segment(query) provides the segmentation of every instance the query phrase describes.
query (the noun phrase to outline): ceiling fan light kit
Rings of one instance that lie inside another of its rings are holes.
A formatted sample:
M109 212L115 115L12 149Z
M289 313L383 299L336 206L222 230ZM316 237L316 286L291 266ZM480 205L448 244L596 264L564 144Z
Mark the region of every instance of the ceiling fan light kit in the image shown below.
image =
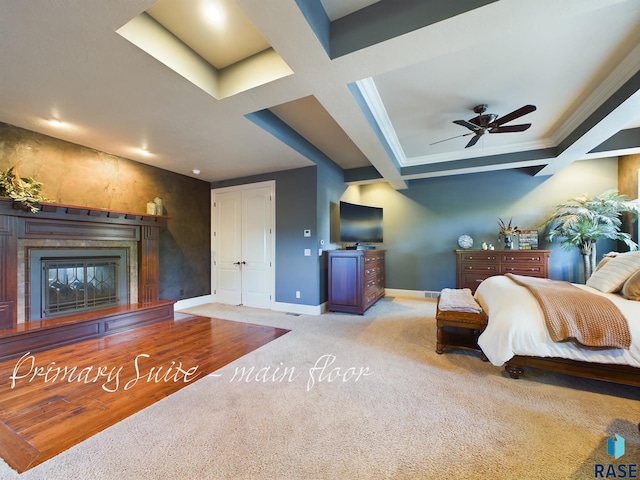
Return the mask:
M502 125L537 110L534 105L526 105L508 114L501 117L493 113L486 113L488 106L487 104L481 104L474 107L473 111L478 115L470 120L456 120L452 122L471 130L471 132L444 140L444 141L473 134L474 135L468 143L465 148L473 147L485 133L506 133L521 132L526 130L531 127L531 123L514 125Z

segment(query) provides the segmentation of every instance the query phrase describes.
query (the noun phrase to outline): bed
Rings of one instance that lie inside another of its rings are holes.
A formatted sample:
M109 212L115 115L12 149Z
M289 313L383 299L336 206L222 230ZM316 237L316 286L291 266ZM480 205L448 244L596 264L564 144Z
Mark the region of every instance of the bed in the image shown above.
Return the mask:
M494 276L486 279L478 287L475 294L476 299L488 316L488 325L478 340L478 344L490 362L497 366L503 366L513 379L522 375L526 367L538 368L562 373L640 386L640 252L628 252L611 258L600 264L585 286L539 279L534 280L559 286L563 284L590 294L608 299L611 309L617 309L628 326L629 347L586 347L573 339L562 341L553 341L548 324L547 309L536 296L541 294L518 282L529 279L515 275Z

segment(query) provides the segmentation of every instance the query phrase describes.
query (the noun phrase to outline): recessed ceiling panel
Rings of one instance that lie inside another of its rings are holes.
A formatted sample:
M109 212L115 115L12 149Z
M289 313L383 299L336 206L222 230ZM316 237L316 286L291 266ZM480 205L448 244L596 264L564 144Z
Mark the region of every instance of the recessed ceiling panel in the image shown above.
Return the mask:
M334 162L344 169L348 169L369 166L370 164L368 160L313 95L269 108L273 113L322 152Z
M510 22L506 17L500 29L488 29L481 42L470 38L468 46L452 53L374 77L374 82L406 157L406 166L448 160L455 157L492 155L515 150L529 150L548 147L558 143L555 136L563 118L563 112L575 111L611 71L607 66L616 64L630 52L640 39L637 16L631 15L626 4L620 3L575 14L543 12L536 17L519 14L516 8ZM503 116L527 104L537 105L537 110L510 123L532 123L532 127L524 132L484 135L474 147L465 150L470 138L468 128L452 123L456 120L469 120L477 116L472 109L479 104L488 104L487 112ZM609 29L594 42L594 32L602 31L602 25L616 25ZM540 24L544 18L545 34L540 32Z
M280 56L266 41L232 0L160 0L146 11L131 20L116 32L215 98L222 99L290 75L292 71Z
M160 0L146 11L154 19L217 69L221 69L245 59L271 47L268 43L236 4L235 0Z

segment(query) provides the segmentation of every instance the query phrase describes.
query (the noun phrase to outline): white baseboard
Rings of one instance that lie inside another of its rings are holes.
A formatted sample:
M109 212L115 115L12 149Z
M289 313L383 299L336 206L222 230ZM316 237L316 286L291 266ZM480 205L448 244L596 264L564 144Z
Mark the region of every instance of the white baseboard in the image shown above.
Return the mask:
M296 304L280 302L273 302L272 306L272 310L281 312L304 315L320 315L326 311L326 303L317 306Z
M277 302L273 302L271 305L271 310L281 312L304 315L320 315L326 311L326 303L315 306ZM215 298L211 295L206 295L204 296L198 297L177 301L174 305L174 311L178 311L197 306L206 304L215 303Z
M307 305L279 302L272 302L271 310L280 312L303 315L321 315L327 312L327 301L319 305ZM425 298L437 298L440 293L439 291L425 291L398 289L392 289L386 288L384 294L391 297L398 296L402 297ZM204 295L206 296L196 297L178 301L174 305L174 311L178 311L197 306L211 303L215 303L215 299L210 295Z
M206 295L204 296L196 297L177 301L174 305L174 311L177 311L197 306L205 304L208 304L213 302L211 295Z
M392 296L412 297L417 298L437 298L441 291L421 291L413 290L395 289L385 288L385 295Z

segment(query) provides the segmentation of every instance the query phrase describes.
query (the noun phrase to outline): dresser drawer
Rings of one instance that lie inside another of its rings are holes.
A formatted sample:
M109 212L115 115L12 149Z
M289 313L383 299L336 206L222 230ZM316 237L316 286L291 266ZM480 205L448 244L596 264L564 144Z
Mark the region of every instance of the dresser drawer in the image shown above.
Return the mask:
M494 253L476 252L471 252L467 253L460 254L460 262L464 264L471 263L485 262L486 263L497 263L498 259L498 255Z
M519 264L521 265L515 264L509 265L502 265L501 269L501 273L504 274L509 273L528 276L532 276L541 277L546 276L545 269L543 265L533 265Z
M528 264L545 265L546 261L545 257L541 255L535 254L529 254L528 252L524 255L520 254L522 253L514 254L503 253L501 256L501 262L503 265L507 264L511 265L512 264Z
M364 281L367 282L377 279L381 272L381 269L373 267L366 266L364 270Z
M463 263L460 267L463 273L478 273L491 274L495 274L499 273L499 268L498 264L484 264L479 262L477 263Z
M483 274L477 273L464 273L461 275L459 288L468 288L475 292L476 289L481 282L487 278L500 274L497 272L495 273L487 273Z

